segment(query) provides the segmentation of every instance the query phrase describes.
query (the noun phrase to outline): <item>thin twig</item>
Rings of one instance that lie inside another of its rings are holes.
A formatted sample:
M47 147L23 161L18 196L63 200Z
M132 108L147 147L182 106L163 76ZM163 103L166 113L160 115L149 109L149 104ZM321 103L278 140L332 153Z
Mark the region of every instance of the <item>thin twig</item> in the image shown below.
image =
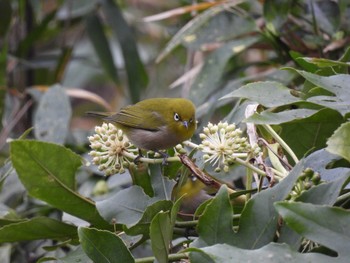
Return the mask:
M0 149L2 149L6 143L6 140L9 134L13 128L19 121L27 111L29 109L33 102L32 100L28 100L18 112L17 112L12 120L8 125L4 127L0 134Z

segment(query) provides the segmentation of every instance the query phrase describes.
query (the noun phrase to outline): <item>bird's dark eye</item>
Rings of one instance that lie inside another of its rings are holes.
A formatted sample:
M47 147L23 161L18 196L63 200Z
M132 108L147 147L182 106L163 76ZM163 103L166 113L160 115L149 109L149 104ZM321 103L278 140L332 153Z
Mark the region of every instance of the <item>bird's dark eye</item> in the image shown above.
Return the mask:
M175 121L179 121L180 120L180 116L176 113L174 113L174 119Z
M193 118L192 117L189 121L191 124L193 122Z

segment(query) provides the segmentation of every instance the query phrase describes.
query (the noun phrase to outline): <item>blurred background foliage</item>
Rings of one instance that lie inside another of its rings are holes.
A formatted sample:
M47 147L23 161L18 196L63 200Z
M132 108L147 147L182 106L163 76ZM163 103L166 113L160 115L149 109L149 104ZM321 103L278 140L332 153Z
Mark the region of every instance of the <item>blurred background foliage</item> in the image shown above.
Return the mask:
M32 127L27 133L26 137L65 145L85 157L88 150L87 136L98 122L85 116L87 110L116 111L123 106L151 97L187 97L196 104L200 128L209 121L227 120L245 127L242 122L247 102L236 96L219 99L246 84L257 81L276 81L296 92L306 92L305 78L293 70L279 70L283 67L292 67L325 76L348 72L350 32L350 5L347 0L329 1L325 0L235 1L169 1L141 0L123 1L100 0L0 0L0 113L1 121L0 146L2 167L0 200L3 214L11 212L14 218L47 215L61 219L61 212L35 199L29 197L16 177L8 161L9 153L8 138L17 138ZM12 262L34 262L40 257L49 255L51 249L43 250L42 246L55 244L48 241L34 241L2 246L0 253ZM80 169L77 178L80 194L93 198L104 192L96 184L100 179L97 171L90 169ZM340 115L327 113L334 123L322 140L314 149L309 148L298 151L299 158L311 151L323 148L327 139L344 120ZM121 188L128 179L122 176L108 182L110 188ZM280 112L291 106L283 103L278 105ZM63 248L58 256L64 255L67 251ZM274 94L270 94L270 100L274 101Z

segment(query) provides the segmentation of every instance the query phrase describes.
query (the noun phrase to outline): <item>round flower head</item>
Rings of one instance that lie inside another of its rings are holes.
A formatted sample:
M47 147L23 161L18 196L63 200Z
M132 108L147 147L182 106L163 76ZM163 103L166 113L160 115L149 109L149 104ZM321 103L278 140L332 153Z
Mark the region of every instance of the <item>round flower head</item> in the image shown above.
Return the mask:
M204 154L203 157L205 162L210 162L213 166L217 166L216 171L219 172L223 166L224 172L228 172L229 168L229 165L233 163L236 157L246 157L248 152L252 152L252 148L248 141L246 137L242 137L242 131L233 124L229 124L226 122L220 122L216 125L211 124L213 123L208 123L207 127L204 127L203 131L200 135L202 142L200 145L200 148Z
M132 152L137 152L137 149L130 143L128 139L123 132L112 124L103 123L102 126L96 126L94 135L88 137L92 151L88 154L93 157L92 162L98 166L99 171L104 171L107 176L112 174L121 173L125 172L125 168L129 166L130 162L123 154L125 151Z

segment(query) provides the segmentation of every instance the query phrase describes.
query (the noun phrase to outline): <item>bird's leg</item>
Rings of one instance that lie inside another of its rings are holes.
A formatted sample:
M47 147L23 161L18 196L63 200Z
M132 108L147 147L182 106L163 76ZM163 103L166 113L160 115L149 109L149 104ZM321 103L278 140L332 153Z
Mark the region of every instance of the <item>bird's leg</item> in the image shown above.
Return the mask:
M137 165L140 161L140 157L141 159L143 157L142 152L142 151L139 147L138 151L138 155L134 160L134 164L136 164Z
M169 156L166 152L159 151L155 151L163 157L162 165L167 165L168 164L167 159Z

